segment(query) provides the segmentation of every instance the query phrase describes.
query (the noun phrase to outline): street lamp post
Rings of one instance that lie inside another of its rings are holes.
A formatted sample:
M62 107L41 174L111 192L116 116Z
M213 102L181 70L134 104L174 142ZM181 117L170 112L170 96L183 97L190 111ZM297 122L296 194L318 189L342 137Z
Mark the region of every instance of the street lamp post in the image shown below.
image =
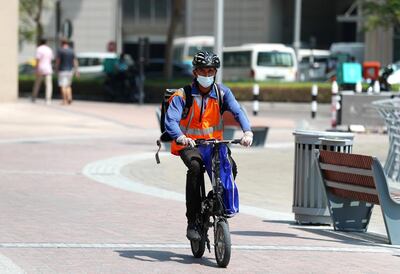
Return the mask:
M214 33L215 43L214 50L216 54L220 57L221 62L221 66L216 76L216 83L221 83L223 74L222 66L223 58L223 39L224 31L223 33L224 5L224 0L216 0L215 3L214 25Z
M299 53L301 37L301 10L302 0L294 0L295 2L295 14L294 27L294 31L293 46L295 50L297 60L299 60Z

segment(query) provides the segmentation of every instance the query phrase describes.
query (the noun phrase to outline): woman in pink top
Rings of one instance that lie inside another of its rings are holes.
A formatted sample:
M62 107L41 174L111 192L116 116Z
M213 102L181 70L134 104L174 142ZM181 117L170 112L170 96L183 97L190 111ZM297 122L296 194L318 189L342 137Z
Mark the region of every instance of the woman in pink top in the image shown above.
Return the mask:
M44 77L45 79L46 93L45 98L46 96L46 103L49 104L51 103L52 93L52 73L53 75L52 63L51 63L54 57L52 49L46 45L46 39L42 39L39 46L36 50L36 78L32 93L32 102L35 102L37 96L39 91L40 86Z

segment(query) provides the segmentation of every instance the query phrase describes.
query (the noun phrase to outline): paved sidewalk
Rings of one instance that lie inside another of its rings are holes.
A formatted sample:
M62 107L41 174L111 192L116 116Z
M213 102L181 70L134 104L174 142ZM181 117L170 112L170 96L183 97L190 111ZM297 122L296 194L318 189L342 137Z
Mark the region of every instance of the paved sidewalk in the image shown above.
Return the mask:
M400 248L387 245L382 219L376 206L370 229L376 233L341 233L333 231L330 226L300 226L294 223L291 211L293 181L294 127L321 130L329 128L329 106L321 106L316 120L311 122L308 104L262 104L259 116L251 119L253 124L270 126L270 130L266 147L255 149L233 148L233 155L239 166L238 183L241 201L241 213L229 220L233 246L231 261L227 270L217 269L213 250L200 260L193 258L185 236L184 195L185 169L179 159L164 152L161 156L161 165L155 165L154 154L156 150L155 141L158 136L158 126L153 105L140 106L136 105L86 102L76 102L67 108L56 103L47 107L41 102L33 104L21 99L18 103L0 105L0 173L2 180L0 187L0 273L211 273L225 271L233 273L396 273L400 266ZM353 149L357 153L375 154L382 162L386 158L388 137L381 134L357 134Z

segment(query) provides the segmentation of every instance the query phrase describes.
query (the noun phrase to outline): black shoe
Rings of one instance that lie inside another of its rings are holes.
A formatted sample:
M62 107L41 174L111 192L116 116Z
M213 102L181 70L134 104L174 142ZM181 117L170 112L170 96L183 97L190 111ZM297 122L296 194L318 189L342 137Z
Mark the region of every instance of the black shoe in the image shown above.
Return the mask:
M197 230L195 225L191 223L189 223L187 227L187 232L186 237L190 240L200 240L201 238L201 237L198 231Z

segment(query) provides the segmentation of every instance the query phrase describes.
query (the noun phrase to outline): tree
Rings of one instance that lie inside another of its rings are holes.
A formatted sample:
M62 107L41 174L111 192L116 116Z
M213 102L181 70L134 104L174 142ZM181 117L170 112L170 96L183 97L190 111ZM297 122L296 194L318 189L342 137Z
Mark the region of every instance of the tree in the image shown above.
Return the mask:
M20 17L19 36L20 42L27 41L32 42L35 40L38 45L43 35L43 26L41 22L43 10L51 7L52 0L19 0L19 9Z
M172 68L173 50L173 41L177 27L181 21L182 17L182 11L184 7L184 1L182 0L173 0L172 2L171 11L172 9L171 15L171 19L168 30L167 35L167 39L165 53L165 59L164 74L166 79L169 80L172 78L173 66Z
M375 29L379 27L387 28L392 27L396 27L400 26L400 0L386 0L378 1L366 1L363 5L363 9L366 20L366 28L370 30Z

